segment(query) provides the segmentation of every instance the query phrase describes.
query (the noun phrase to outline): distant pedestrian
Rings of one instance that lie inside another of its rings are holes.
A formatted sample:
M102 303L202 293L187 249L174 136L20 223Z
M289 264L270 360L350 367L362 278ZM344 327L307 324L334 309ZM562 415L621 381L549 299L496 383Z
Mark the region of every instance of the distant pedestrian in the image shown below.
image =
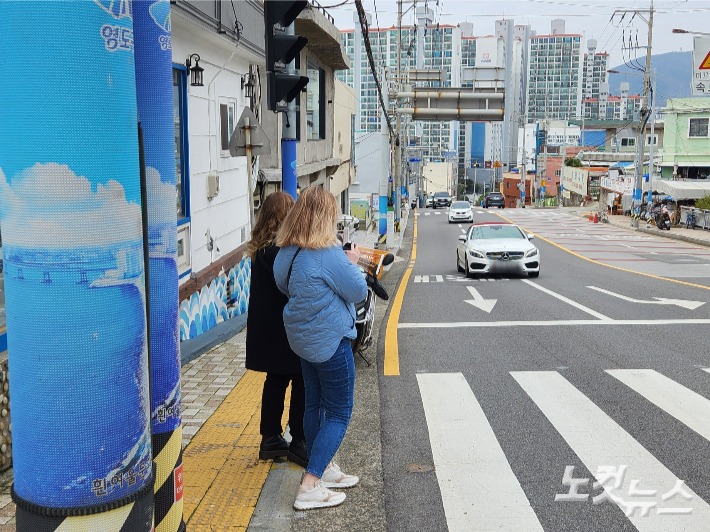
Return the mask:
M275 279L280 290L290 297L283 313L287 336L292 349L300 356L306 393L304 428L309 459L294 505L299 510L336 506L344 501L345 494L331 491L327 488L344 488L354 486L359 481L358 477L344 474L332 461L345 435L352 412L355 374L351 340L356 337L354 304L364 300L367 292L366 282L356 264L360 254L357 244L350 251L343 251L336 237L336 225L339 214L338 203L333 195L319 187L310 187L303 191L279 230L276 243L281 248L274 264Z
M305 468L308 462L303 427L305 400L304 386L299 357L290 349L283 321L283 309L289 299L277 289L273 273L273 265L279 250L274 243L277 232L282 222L294 204L292 197L284 192L276 192L267 197L261 208L248 245L248 250L252 261L250 299L247 321L246 360L247 369L266 373L262 396L260 431L262 439L258 458L265 460L280 457L286 457ZM292 439L290 444L284 440L282 422L285 394L290 382L291 395L288 425Z

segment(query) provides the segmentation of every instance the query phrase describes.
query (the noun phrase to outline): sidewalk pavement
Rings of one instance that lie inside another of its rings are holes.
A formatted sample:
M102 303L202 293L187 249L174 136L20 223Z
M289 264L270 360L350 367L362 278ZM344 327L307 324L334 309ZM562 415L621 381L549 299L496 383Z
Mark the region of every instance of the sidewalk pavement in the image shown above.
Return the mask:
M683 241L698 245L706 246L710 247L710 231L702 229L689 229L679 225L679 226L672 227L670 231L665 230L661 231L656 227L646 227L645 221L639 221L639 227L635 228L631 227L631 218L623 215L609 215L609 224L620 228L632 230L667 238Z

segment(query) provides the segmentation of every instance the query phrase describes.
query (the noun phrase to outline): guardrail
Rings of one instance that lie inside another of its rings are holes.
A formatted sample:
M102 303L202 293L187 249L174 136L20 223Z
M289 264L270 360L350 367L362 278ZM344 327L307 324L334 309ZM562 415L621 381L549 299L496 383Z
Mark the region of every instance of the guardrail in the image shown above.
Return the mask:
M681 212L680 223L684 225L686 224L687 216L688 212L692 211L695 217L694 223L694 227L699 227L703 229L710 229L710 210L706 210L689 207L681 206Z
M320 5L317 0L309 0L309 2L312 6L320 11L323 15L327 17L330 22L334 25L335 25L334 19L323 6Z

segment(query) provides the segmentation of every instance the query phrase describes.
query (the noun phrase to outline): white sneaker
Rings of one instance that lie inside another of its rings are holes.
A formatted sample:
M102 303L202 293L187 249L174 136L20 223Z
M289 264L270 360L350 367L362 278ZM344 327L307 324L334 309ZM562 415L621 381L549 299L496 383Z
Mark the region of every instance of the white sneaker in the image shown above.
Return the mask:
M297 510L305 510L329 507L340 505L345 499L346 495L342 493L334 492L326 488L320 479L312 489L307 489L303 486L299 486L299 491L293 506Z
M347 488L355 486L359 482L359 478L357 476L344 474L336 463L331 463L326 469L321 479L322 484L327 488Z

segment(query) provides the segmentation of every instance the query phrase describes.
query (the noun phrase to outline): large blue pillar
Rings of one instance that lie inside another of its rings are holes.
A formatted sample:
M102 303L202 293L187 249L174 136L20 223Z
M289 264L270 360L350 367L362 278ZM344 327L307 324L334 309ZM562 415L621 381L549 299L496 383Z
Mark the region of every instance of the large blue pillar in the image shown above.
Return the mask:
M136 0L133 4L137 105L143 131L147 200L149 258L148 262L150 333L151 395L153 454L156 469L155 500L155 532L177 532L186 528L183 519L183 503L180 365L178 326L179 296L178 292L177 237L175 196L176 190L173 81L172 76L172 50L169 0L150 1Z
M130 1L0 2L0 122L0 188L10 381L12 400L14 481L13 494L18 532L61 529L145 532L152 530L153 500L148 353L139 167L133 25Z

